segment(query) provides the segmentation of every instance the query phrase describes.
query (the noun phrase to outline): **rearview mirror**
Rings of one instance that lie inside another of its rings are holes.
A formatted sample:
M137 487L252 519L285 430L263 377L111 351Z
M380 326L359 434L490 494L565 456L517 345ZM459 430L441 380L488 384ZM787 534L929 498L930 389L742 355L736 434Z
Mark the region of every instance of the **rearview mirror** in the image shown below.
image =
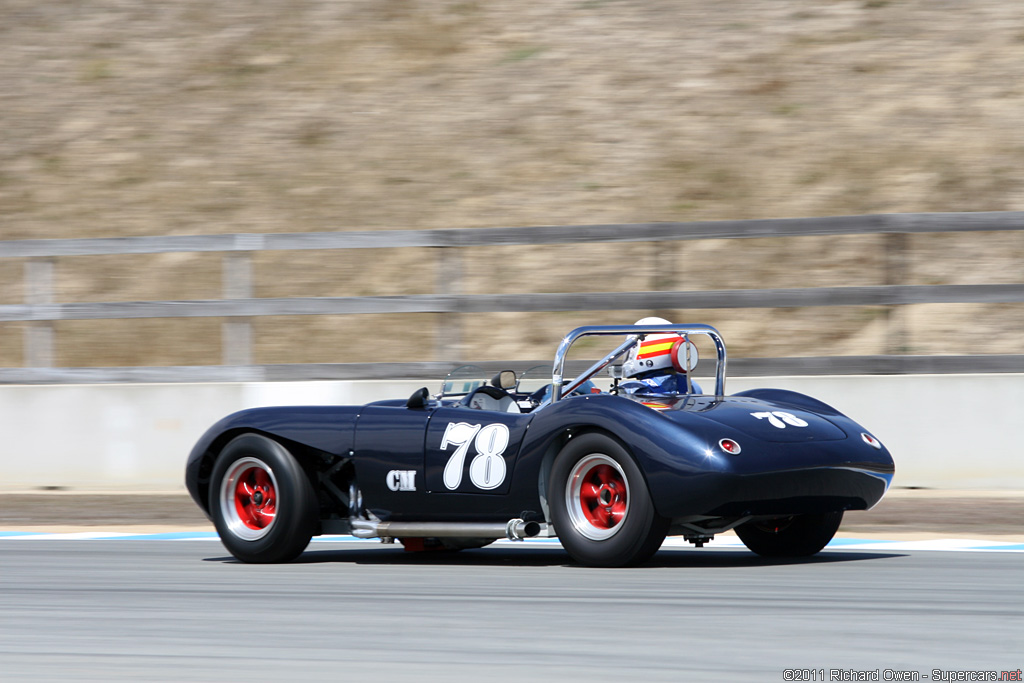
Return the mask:
M517 384L515 372L507 369L496 374L491 380L491 385L505 390L509 390L515 388Z
M423 387L414 392L407 401L406 406L410 409L423 409L427 404L430 397L429 390L425 387Z

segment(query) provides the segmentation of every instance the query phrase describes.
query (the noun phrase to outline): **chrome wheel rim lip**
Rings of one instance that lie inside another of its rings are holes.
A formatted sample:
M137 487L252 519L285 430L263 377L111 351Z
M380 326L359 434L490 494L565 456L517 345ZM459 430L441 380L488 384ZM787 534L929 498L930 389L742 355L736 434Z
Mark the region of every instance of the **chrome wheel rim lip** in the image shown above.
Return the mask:
M628 516L631 497L627 478L621 466L613 459L603 454L595 453L582 458L572 469L566 483L566 506L570 521L574 529L585 538L595 541L607 540L619 532ZM621 513L621 518L613 525L607 528L595 525L587 515L582 490L590 475L595 469L603 466L611 467L617 475L617 482L623 487L625 494L625 503Z
M276 517L263 528L253 528L243 520L237 509L237 487L241 478L253 469L259 469L266 473L271 483L275 498L275 510L277 505L276 497L279 488L272 469L262 460L252 457L246 457L238 460L231 465L222 480L219 501L221 515L225 522L230 533L237 538L248 541L258 540L266 536L276 524Z

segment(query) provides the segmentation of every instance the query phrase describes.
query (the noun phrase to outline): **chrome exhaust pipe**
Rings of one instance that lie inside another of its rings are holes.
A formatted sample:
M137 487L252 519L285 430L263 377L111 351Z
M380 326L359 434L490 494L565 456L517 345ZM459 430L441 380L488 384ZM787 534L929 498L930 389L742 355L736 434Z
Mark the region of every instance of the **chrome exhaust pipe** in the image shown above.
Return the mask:
M513 541L519 541L536 536L541 532L540 523L516 518L504 523L440 522L385 522L356 519L351 521L352 535L363 539L374 538L482 538L495 539L506 538Z

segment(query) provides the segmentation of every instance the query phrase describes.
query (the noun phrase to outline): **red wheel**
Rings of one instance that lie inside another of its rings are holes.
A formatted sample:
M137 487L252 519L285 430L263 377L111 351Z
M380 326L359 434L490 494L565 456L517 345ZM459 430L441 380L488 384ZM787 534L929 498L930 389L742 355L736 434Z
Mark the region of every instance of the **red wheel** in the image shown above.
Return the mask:
M243 434L230 442L217 458L210 482L210 512L223 544L239 560L258 563L286 562L298 556L308 544L316 527L318 510L317 498L308 477L296 459L277 441L255 434Z
M604 454L592 454L579 461L571 470L566 486L566 494L569 516L573 525L580 534L591 540L604 540L618 532L629 508L629 489L625 474L617 462Z
M591 433L572 438L557 456L552 467L549 506L551 518L563 546L576 561L586 565L613 567L637 564L648 559L660 546L668 530L669 520L657 515L642 473L635 461L618 442L603 434Z
M232 533L247 540L255 540L263 537L270 531L276 517L277 495L277 486L273 473L267 465L257 458L247 457L234 462L225 475L222 482L222 492L220 498L222 513Z

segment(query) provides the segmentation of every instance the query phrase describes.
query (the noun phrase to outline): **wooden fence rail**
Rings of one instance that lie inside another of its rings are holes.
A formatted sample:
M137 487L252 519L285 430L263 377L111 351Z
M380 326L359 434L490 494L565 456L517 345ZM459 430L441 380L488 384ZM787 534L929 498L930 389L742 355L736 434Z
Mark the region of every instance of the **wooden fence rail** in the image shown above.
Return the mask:
M709 239L740 239L868 234L910 234L919 233L1019 231L1024 229L1024 212L980 212L973 213L889 214L813 218L651 223L464 229L362 231L315 233L228 234L220 235L132 237L83 239L0 241L0 258L36 258L43 257L181 252L218 252L423 247L460 247L571 243L669 241Z
M103 381L102 377L119 377L131 381L148 381L145 377L178 377L189 382L199 368L127 369L54 369L54 322L65 320L200 317L223 317L223 365L247 370L207 371L207 376L258 376L276 378L284 372L279 365L253 369L250 318L274 315L343 315L377 313L443 313L447 349L459 349L459 313L704 308L766 308L844 306L895 306L943 303L1024 303L1024 284L968 285L906 285L906 234L928 233L1024 231L1024 212L988 212L982 213L896 214L790 219L467 229L251 234L0 241L0 258L24 259L25 304L0 305L0 322L25 322L25 369L0 369L0 382ZM734 290L503 294L462 294L456 275L459 271L461 247L612 242L659 242L708 239L744 239L885 234L886 284L878 286ZM434 294L395 296L253 298L252 253L261 251L389 248L436 247L439 273ZM170 252L222 252L222 300L69 303L54 302L54 259L69 256L165 253ZM748 362L750 374L765 374L776 368L800 374L838 372L904 372L937 371L1024 372L1021 356L958 356L953 364L892 355L801 362L796 359L762 359ZM360 371L339 366L293 366L297 374L355 378ZM438 362L455 361L438 348ZM889 337L899 340L903 332L894 328Z

